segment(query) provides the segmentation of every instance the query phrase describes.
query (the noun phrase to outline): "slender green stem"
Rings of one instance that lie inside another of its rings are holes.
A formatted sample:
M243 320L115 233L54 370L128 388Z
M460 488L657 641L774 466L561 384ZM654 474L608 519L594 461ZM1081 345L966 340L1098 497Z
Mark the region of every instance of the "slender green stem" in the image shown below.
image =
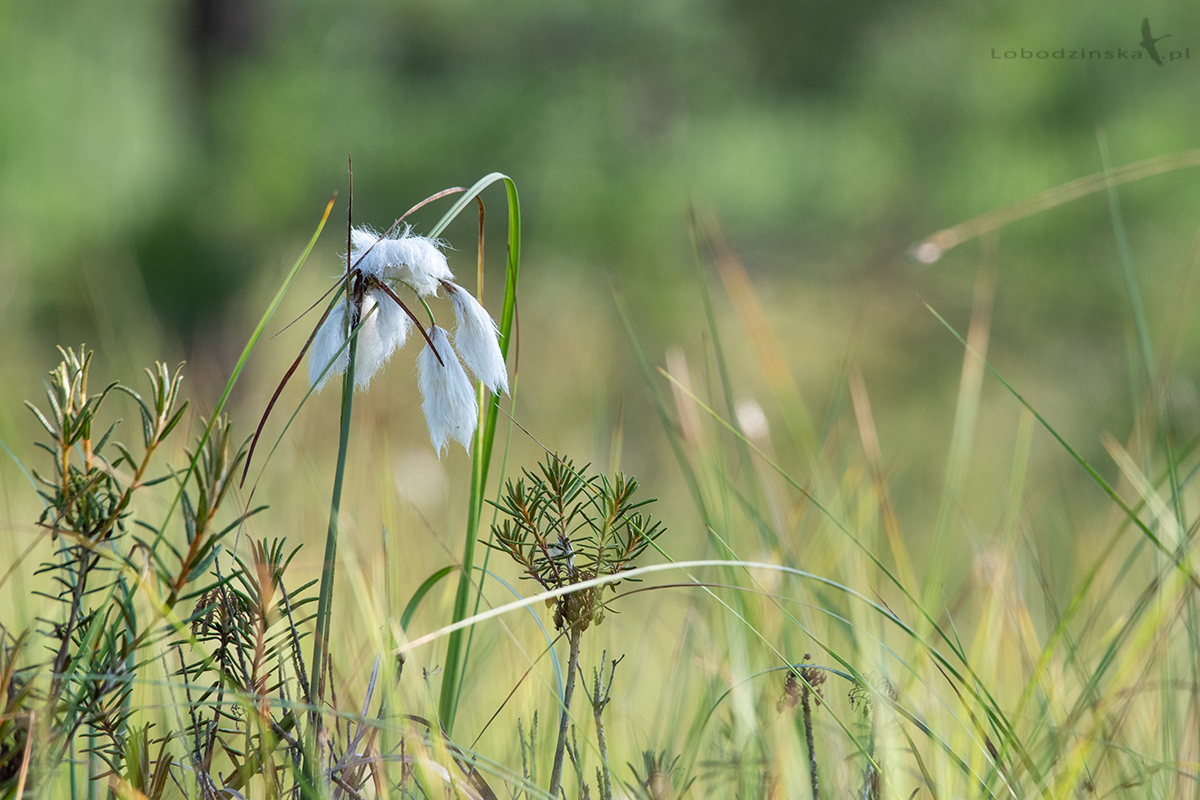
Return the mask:
M504 467L508 460L509 448L512 438L512 431L516 409L518 381L515 375L510 384L510 394L509 427L500 461L500 471L497 482L502 487L505 477ZM489 566L492 543L494 539L494 531L489 527L488 537L478 583L476 587L474 604L470 616L478 615L483 598L484 581L489 574ZM469 661L473 642L474 628L468 630L466 645L462 657L463 663ZM465 673L460 674L457 691L461 695L465 677ZM496 520L496 510L493 508L492 517L493 525ZM560 687L562 683L560 674L559 683ZM496 502L500 501L497 495Z
M436 325L436 319L426 300L421 295L417 294L417 298L424 308L429 318L431 328Z
M582 635L582 631L575 627L568 635L570 649L568 667L567 679L560 716L560 723L552 773L548 792L552 798L558 798L565 752L567 743L567 736L570 718L570 707L578 664L580 642Z
M348 349L348 362L343 382L339 446L320 587L313 648L313 655L310 667L310 701L318 707L321 699L319 693L326 655L328 651L328 633L333 590L341 497L343 487L354 391L357 341L357 336L352 334ZM314 718L319 720L319 713L314 711Z

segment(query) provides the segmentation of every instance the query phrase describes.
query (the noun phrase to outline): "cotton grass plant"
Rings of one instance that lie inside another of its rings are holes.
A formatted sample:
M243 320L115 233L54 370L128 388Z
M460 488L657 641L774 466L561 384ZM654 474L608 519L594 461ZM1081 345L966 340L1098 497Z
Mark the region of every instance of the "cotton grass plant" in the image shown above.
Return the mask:
M267 426L244 444L223 412L231 390L327 220L333 204L251 336L221 398L184 447L184 373L161 364L149 371L149 393L119 383L90 387L91 355L65 349L37 414L46 453L35 477L45 506L34 548L53 601L30 626L1 620L0 670L0 796L243 797L707 797L1200 797L1200 568L1194 556L1200 436L1180 424L1169 382L1178 372L1182 335L1156 340L1141 299L1116 186L1196 161L1188 153L1110 170L934 235L914 252L927 264L972 236L985 234L967 330L933 307L928 323L964 349L942 495L932 519L911 521L894 504L891 459L877 431L871 371L850 360L822 424L792 377L755 285L711 218L693 217L704 343L655 365L619 290L616 303L698 523L669 517L670 536L648 514L634 478L599 473L548 451L537 468L492 460L499 417L510 413L512 435L539 437L538 421L519 418L512 358L521 220L514 183L500 174L423 200L382 233L348 220L342 270L280 388L308 359L308 397L341 378L338 448L321 576L311 583L292 578L297 548L280 537L237 540L254 509L236 486ZM1102 437L1112 465L1097 465L987 354L1000 247L990 231L1062 202L1105 190L1130 309L1136 414L1124 438ZM457 440L472 459L463 544L444 567L404 588L404 614L381 613L355 554L337 559L356 393L378 391L381 370L416 370L430 446L440 459ZM1092 484L1111 510L1107 524L1075 532L1084 547L1070 585L1042 549L1047 535L1031 501L1047 451ZM998 517L964 525L982 397L993 389L1007 398L1014 428ZM509 207L504 300L495 314L482 305L482 191L503 182ZM476 294L452 270L445 229L474 203L481 217ZM1200 295L1200 248L1192 249L1168 331L1184 330ZM761 367L762 380L727 355L742 337L729 331L711 287L720 286ZM972 534L977 555L960 589L949 594L951 547ZM337 571L361 623L331 624ZM450 209L426 232L409 226L414 210L454 196ZM116 420L121 402L141 424L136 448ZM934 555L923 563L908 548L926 526ZM278 444L257 449L257 471L285 469L269 458ZM434 603L441 580L458 577L446 609ZM588 687L585 709L572 700L578 678ZM476 559L478 542L502 558Z

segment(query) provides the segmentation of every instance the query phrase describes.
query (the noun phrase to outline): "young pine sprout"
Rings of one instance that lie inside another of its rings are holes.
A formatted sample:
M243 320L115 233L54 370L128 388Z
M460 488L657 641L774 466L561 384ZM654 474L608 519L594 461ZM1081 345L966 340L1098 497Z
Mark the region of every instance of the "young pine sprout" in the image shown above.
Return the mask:
M429 311L430 325L420 330L427 343L417 360L419 386L423 399L422 407L432 441L440 456L451 438L468 448L478 420L478 404L474 387L462 365L496 394L508 392L508 378L494 320L470 293L455 283L440 241L413 234L407 225L398 235L384 237L368 227L352 229L350 256L352 283L350 303L336 301L313 337L309 361L310 384L319 391L331 377L343 374L349 365L346 345L348 304L355 325L359 326L354 386L361 391L368 387L372 378L406 341L416 318L399 296L407 289ZM444 288L456 316L453 348L446 331L438 325L425 299L438 296L438 288Z
M526 469L516 482L508 481L497 507L505 519L492 527L493 541L488 545L509 555L528 578L547 590L559 589L602 576L616 576L630 568L634 562L665 529L640 510L654 500L634 501L638 481L619 473L611 480L605 475L586 476L587 466L577 469L570 460L551 454L536 472ZM590 626L604 620L603 585L567 594L548 602L554 609L554 626L566 635L569 653L556 750L548 793L553 797L559 796L572 697L582 634Z
M621 474L610 480L606 475L586 475L588 467L577 469L571 461L553 455L539 465L539 471L523 470L523 478L508 482L498 507L505 519L493 527L494 548L506 553L522 568L524 576L550 591L605 575L617 575L631 567L633 563L665 529L641 510L654 500L634 501L638 481ZM555 602L555 627L568 632L581 631L603 620L602 586L558 598Z

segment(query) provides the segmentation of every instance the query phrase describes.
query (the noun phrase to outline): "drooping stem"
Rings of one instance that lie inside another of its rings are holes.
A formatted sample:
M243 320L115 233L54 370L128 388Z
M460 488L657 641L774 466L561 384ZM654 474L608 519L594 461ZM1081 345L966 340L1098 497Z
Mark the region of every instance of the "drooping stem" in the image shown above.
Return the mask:
M568 635L569 645L569 660L567 670L567 680L564 690L563 701L560 716L560 724L550 784L548 791L552 797L558 798L567 739L570 716L569 712L575 682L582 631L578 626L571 629Z

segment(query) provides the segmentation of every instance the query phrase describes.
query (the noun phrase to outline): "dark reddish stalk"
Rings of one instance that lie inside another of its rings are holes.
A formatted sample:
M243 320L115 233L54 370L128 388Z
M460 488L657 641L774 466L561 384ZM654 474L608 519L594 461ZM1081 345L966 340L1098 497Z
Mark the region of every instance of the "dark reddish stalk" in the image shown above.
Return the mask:
M296 358L285 374L272 396L257 427L248 452L239 488L244 485L256 446L269 416L286 385L302 361L318 331L327 318L330 310L328 307L316 325Z
M465 191L464 187L453 187L441 191L430 196L416 204L396 220L389 232L405 218L426 205L430 203L456 193Z

